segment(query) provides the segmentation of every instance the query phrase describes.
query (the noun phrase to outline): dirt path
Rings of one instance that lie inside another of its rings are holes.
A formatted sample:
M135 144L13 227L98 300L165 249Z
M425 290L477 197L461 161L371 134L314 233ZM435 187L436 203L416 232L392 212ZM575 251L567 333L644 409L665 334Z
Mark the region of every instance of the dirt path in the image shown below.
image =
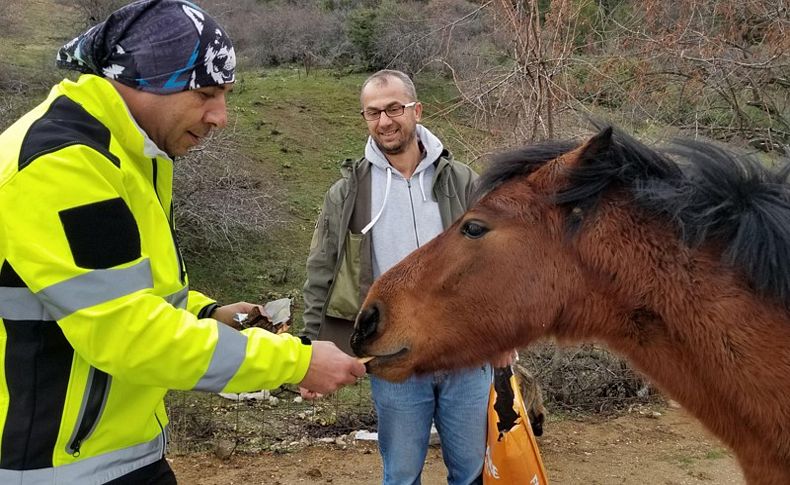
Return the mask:
M550 421L539 443L551 484L608 485L612 484L653 485L690 485L694 484L743 485L744 481L736 462L729 451L683 411L674 408L633 413L612 419ZM227 461L204 455L175 456L171 459L180 484L187 485L267 484L272 485L335 484L375 485L381 481L380 459L376 448L368 443L358 443L342 449L336 446L312 446L297 452L281 455L266 454L233 456ZM440 449L432 448L426 461L422 483L429 485L446 483Z

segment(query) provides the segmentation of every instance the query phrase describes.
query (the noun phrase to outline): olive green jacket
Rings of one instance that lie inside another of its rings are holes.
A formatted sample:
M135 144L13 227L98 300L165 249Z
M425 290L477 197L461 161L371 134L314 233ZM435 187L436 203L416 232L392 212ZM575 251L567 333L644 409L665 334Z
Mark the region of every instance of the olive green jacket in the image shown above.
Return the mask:
M371 219L370 194L371 189L370 162L363 158L356 161L348 159L341 166L342 178L331 187L325 196L323 207L315 228L307 261L307 279L303 288L305 336L315 339L332 341L347 353L352 354L349 343L355 317L373 281L372 260L370 233L361 234L361 230ZM466 165L453 160L449 152L445 149L437 162L431 192L433 197L438 203L444 228L448 227L465 212L477 175Z

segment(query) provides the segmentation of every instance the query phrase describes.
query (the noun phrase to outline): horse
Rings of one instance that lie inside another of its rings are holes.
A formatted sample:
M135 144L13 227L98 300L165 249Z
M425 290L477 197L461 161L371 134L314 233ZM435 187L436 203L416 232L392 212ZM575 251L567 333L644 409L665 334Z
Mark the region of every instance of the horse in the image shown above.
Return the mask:
M356 355L375 357L367 364L369 373L397 382L411 374L473 366L515 347L524 347L541 338L552 338L561 344L596 342L619 354L692 414L734 451L749 485L790 485L790 190L787 168L768 169L753 157L714 144L680 139L664 148L649 147L618 129L597 123L597 134L585 141L550 141L499 155L480 178L479 191L469 210L445 231L374 281L356 321L351 343Z

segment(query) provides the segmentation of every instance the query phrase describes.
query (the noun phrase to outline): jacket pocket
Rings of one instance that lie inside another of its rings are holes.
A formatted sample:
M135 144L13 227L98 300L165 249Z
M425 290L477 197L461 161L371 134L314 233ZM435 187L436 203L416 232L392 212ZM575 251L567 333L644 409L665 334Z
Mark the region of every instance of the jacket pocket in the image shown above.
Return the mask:
M66 447L66 452L75 457L79 456L81 447L84 440L88 438L95 428L106 402L110 384L110 375L91 366L89 373L86 387L81 407L78 416L74 431Z
M366 235L347 232L340 267L331 289L327 304L326 315L346 320L354 320L361 306L360 295L360 261L362 242Z

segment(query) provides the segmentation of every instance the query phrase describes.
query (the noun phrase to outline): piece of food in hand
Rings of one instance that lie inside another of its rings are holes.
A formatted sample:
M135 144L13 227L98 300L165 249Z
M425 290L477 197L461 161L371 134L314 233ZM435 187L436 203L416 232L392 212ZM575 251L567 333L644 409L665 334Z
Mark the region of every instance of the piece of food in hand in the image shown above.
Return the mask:
M253 307L245 316L239 323L244 328L256 327L265 328L269 321L260 311L258 307Z
M238 320L239 325L242 329L254 327L261 328L276 334L286 332L290 326L291 313L290 309L291 303L291 298L283 298L265 304L263 314L256 306L248 314L239 314L236 316L243 317Z
M374 356L367 356L365 357L360 357L356 359L361 363L364 364L370 361L376 357Z

